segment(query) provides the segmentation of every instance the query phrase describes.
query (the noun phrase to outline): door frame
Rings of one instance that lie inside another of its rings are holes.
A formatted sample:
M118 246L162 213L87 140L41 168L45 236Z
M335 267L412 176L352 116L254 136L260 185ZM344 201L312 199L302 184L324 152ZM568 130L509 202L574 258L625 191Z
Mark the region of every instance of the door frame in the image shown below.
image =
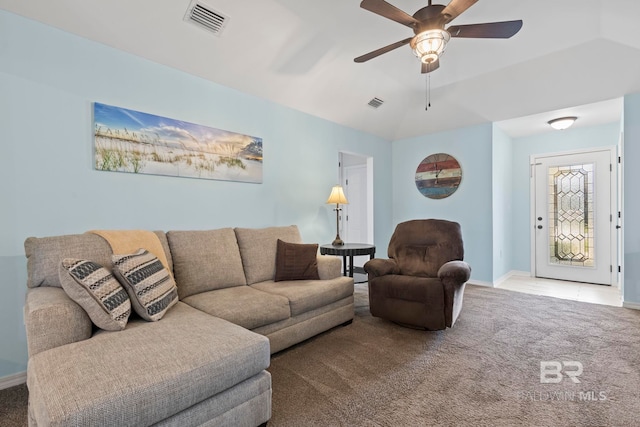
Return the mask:
M373 162L373 157L363 154L343 150L338 152L338 166L339 181L343 186L345 177L344 170L347 166L343 160L343 155L361 158L364 161L360 162L366 167L366 196L367 218L367 241L362 243L374 244L374 197ZM341 221L341 228L343 228L346 221Z
M606 146L573 150L549 153L540 153L530 155L529 163L530 171L530 261L530 277L537 277L536 274L536 208L535 167L539 158L545 158L558 156L593 153L603 151L608 151L610 155L610 164L612 169L614 164L619 173L619 166L617 159L618 147L614 145ZM618 234L615 226L617 223L612 216L610 223L609 234L610 232L610 265L615 268L622 265L622 261L618 253ZM610 181L610 213L618 212L618 207L616 202L618 191L618 183L611 170ZM618 279L619 275L611 272L611 286L620 287Z
M617 156L615 163L617 167L617 221L616 234L618 241L617 253L618 271L617 278L618 282L617 285L622 295L624 295L624 274L622 274L624 270L624 215L624 178L624 132L621 130L619 137L619 142Z

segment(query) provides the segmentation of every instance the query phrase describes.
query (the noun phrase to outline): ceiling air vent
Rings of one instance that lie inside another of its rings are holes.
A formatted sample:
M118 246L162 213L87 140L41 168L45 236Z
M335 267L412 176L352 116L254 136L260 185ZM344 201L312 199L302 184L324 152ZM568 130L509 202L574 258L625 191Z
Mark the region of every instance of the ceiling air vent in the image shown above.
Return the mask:
M198 0L193 0L189 6L184 18L185 21L193 23L206 30L214 34L219 36L224 28L228 20L226 16L206 5L202 2Z
M384 101L376 97L375 97L369 101L368 104L370 106L374 108L379 108L384 102Z

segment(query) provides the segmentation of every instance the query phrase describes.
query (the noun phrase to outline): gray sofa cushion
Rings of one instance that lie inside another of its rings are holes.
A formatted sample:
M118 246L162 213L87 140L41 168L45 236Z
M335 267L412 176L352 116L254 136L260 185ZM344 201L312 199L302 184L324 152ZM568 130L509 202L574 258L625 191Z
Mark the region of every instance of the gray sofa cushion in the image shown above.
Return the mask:
M247 283L248 285L268 280L273 280L275 276L276 262L277 240L294 243L301 243L301 238L296 225L281 227L272 227L260 229L240 228L235 228L235 232L241 256Z
M240 287L227 288L193 295L182 300L189 305L214 316L221 318L248 329L252 329L290 318L289 301L286 297L265 292L246 286Z
M244 273L235 234L232 228L214 230L198 231L168 231L167 236L173 257L174 271L180 299L199 293L223 288L246 285Z
M66 258L61 262L59 273L60 281L65 292L86 311L94 324L103 330L116 331L124 329L131 313L131 302L127 292L110 272L98 264L91 261Z
M61 287L59 279L59 265L64 258L88 259L106 267L110 269L112 251L107 241L94 233L81 234L39 238L30 237L25 240L25 252L27 259L28 280L27 284L29 288L44 286Z
M286 297L290 302L292 316L296 316L311 310L333 303L349 296L353 295L354 289L353 278L342 276L335 279L321 281L311 280L289 281L273 282L275 281L267 281L251 285L251 287L266 292Z
M130 321L125 330L117 332L100 332L90 339L49 350L31 357L28 367L28 385L30 396L30 412L38 424L55 426L84 425L143 426L157 423L260 373L269 366L269 343L267 338L178 302L160 322ZM113 357L121 353L125 358Z
M98 235L92 233L78 234L38 238L34 237L27 238L24 243L27 260L27 267L28 275L27 286L31 288L42 286L62 287L59 280L59 264L65 258L74 258L91 260L110 270L112 266L111 261L112 250L108 242ZM165 233L159 231L155 231L164 249L170 269L172 264L172 259Z

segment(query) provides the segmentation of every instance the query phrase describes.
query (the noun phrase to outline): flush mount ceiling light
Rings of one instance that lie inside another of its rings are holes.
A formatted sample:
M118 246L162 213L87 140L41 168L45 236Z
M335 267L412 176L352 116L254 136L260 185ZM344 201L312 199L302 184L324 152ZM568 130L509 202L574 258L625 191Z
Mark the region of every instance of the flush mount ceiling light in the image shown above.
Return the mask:
M450 34L446 31L441 29L434 29L422 32L417 35L411 40L410 45L415 55L420 59L423 64L430 64L438 60L439 56L443 53L450 38Z
M563 117L555 119L548 121L548 124L553 128L557 130L563 130L568 128L577 120L577 116L569 116L567 117Z

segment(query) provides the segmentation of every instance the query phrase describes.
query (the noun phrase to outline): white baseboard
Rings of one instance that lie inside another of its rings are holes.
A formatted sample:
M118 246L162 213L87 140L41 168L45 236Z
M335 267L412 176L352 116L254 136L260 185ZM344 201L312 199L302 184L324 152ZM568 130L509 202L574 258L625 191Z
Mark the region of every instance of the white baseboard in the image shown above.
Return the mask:
M623 302L622 306L625 308L640 310L640 303L628 302Z
M0 390L6 389L15 386L26 383L27 378L27 374L26 372L27 371L0 378Z
M511 277L516 276L520 276L529 277L531 276L530 272L526 271L522 271L512 270L503 275L503 276L492 282L478 281L480 280L470 279L468 283L475 285L489 287L497 287L505 281Z
M467 282L467 283L473 285L481 286L486 287L494 287L494 285L490 282L481 281L473 279L472 279Z
M531 277L531 273L527 271L525 271L511 270L496 280L494 282L494 287L497 287L504 282L510 278L514 276L527 277Z

